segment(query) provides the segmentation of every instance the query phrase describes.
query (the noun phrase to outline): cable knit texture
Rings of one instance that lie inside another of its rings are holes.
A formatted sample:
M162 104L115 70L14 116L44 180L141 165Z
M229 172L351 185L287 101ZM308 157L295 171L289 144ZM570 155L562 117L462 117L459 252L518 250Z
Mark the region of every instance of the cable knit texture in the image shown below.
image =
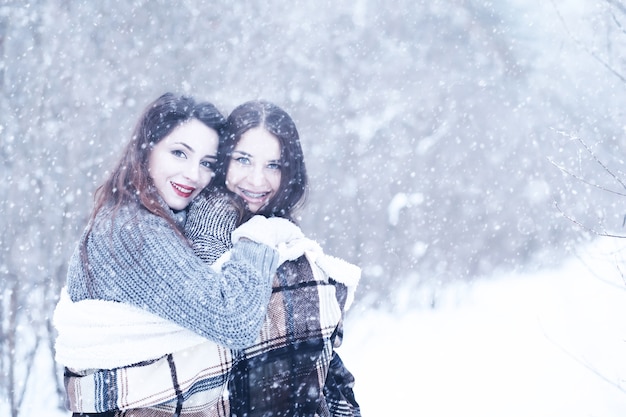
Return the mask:
M140 207L122 207L114 219L106 209L101 211L94 220L94 226L87 242L87 252L91 277L87 274L77 247L69 263L67 289L73 301L93 298L131 304L170 320L207 338L229 347L238 348L251 344L257 337L265 316L265 312L271 293L270 282L276 271L278 257L276 251L264 245L248 241L240 241L232 250L230 260L225 262L219 274L195 255L190 245L177 234L166 220L152 214Z
M196 254L205 262L209 264L215 263L219 257L231 249L231 232L236 228L239 215L237 209L231 204L231 200L224 194L212 189L210 193L206 192L197 197L190 206L184 233L191 242Z

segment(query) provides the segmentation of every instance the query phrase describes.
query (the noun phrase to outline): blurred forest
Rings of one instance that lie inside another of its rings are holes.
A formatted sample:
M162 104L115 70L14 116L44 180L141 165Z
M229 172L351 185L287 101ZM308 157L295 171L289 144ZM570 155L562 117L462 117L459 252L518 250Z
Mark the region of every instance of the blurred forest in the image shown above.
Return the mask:
M357 302L369 308L402 309L404 305L436 307L438 290L453 280L472 280L502 270L545 267L561 259L568 250L597 233L622 234L625 211L619 194L626 191L607 170L624 179L626 3L615 0L540 1L414 0L351 0L185 1L144 0L4 0L0 5L0 257L1 389L16 406L37 346L52 347L53 333L49 321L65 276L66 264L91 209L92 194L120 152L145 104L167 90L214 102L225 113L247 99L264 98L277 103L293 115L301 132L312 189L301 217L303 230L317 239L328 252L359 264L364 270Z

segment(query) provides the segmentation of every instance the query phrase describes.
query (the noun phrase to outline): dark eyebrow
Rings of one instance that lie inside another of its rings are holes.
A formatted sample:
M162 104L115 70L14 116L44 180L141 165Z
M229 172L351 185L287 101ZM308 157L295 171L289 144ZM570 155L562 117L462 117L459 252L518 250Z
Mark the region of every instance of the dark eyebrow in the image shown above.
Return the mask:
M195 151L192 147L187 144L183 142L176 142L175 144L181 145L182 146L186 148L190 151L192 152L196 152Z
M244 151L238 150L234 150L233 153L238 153L244 156L248 156L249 157L254 158L254 156ZM280 159L277 159L268 161L269 162L279 162L282 160Z
M184 147L190 151L191 152L195 153L195 151L192 147L187 144L183 142L176 142L176 144L178 144ZM217 156L215 155L208 155L208 154L203 157L204 158L217 159Z

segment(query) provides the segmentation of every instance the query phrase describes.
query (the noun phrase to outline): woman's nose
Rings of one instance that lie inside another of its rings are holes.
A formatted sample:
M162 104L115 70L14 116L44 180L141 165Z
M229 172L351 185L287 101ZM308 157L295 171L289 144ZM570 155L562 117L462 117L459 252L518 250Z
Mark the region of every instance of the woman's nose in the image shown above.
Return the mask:
M262 167L254 167L251 171L248 179L251 184L256 186L260 186L265 184L266 180Z
M189 166L185 171L184 176L191 181L196 182L198 182L200 177L200 167Z

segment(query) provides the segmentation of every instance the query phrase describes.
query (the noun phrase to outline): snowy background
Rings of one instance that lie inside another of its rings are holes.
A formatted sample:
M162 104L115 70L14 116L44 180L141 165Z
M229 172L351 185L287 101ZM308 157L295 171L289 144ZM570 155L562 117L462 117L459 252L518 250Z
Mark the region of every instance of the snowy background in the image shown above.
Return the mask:
M470 285L447 288L445 303L435 310L409 310L391 315L367 310L352 316L344 348L347 364L355 370L357 381L356 389L365 416L393 415L442 417L458 416L469 417L527 416L548 417L623 416L626 411L626 325L622 319L626 309L626 296L624 278L616 267L615 259L622 259L626 246L610 241L601 241L584 249L557 268L529 274L508 274L489 278Z
M626 71L626 5L620 0L516 0L490 1L386 0L296 0L292 1L166 0L5 0L0 3L0 389L0 414L25 417L30 407L50 414L58 402L59 372L50 361L54 332L48 322L65 278L66 263L90 211L93 192L119 153L144 105L167 90L214 102L225 113L245 100L265 97L291 112L300 131L312 186L301 227L328 251L363 267L363 278L349 322L344 355L358 378L357 393L368 416L397 412L434 415L613 415L623 409L622 332L619 322L623 263L607 242L595 243L597 235L624 236L626 181L624 154Z

